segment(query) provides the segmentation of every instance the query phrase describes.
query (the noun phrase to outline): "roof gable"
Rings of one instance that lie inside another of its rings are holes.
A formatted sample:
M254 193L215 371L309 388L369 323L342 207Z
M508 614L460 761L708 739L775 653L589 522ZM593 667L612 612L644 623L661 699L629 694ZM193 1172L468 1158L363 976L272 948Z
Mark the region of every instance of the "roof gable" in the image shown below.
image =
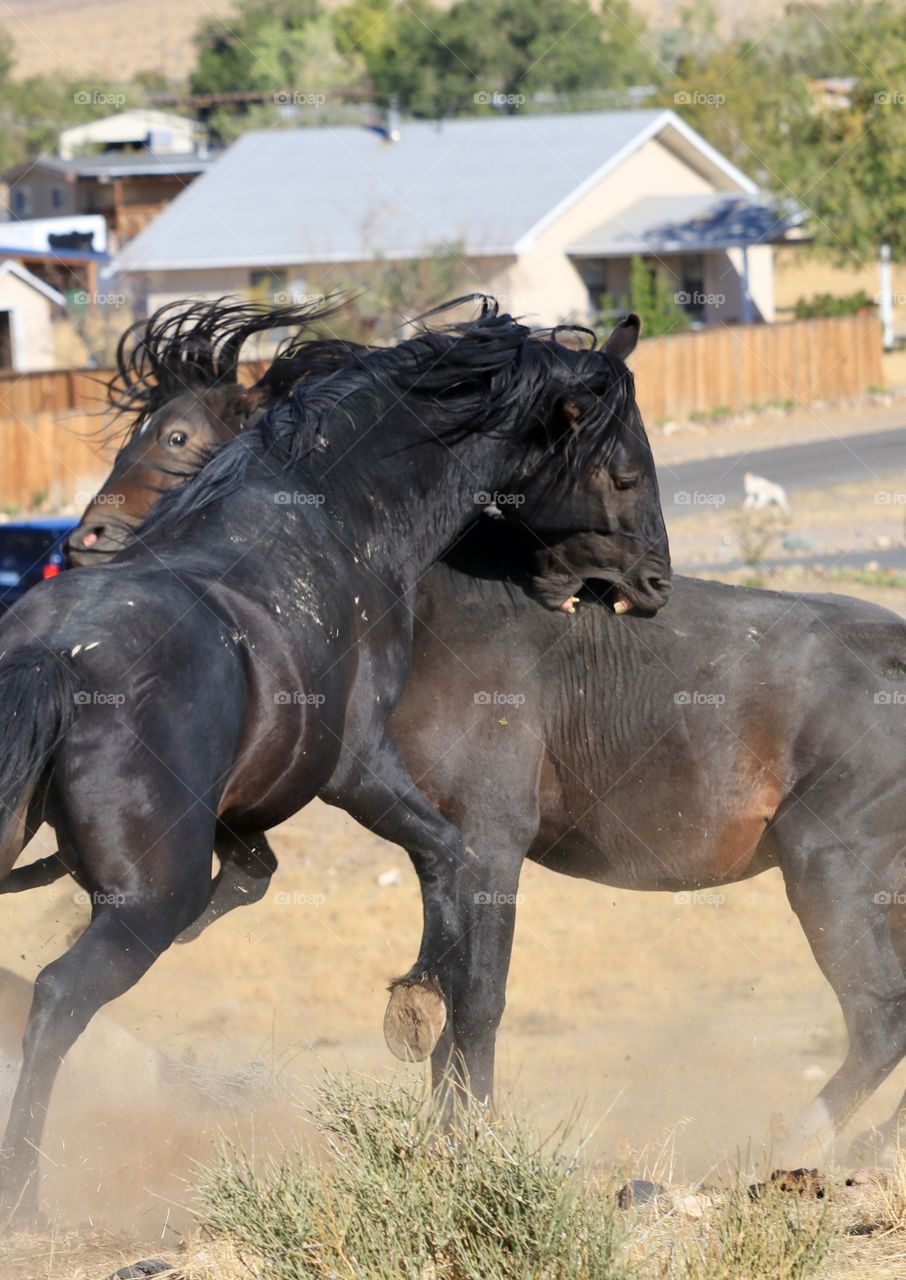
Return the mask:
M0 278L6 275L14 276L26 285L34 289L56 305L65 306L66 299L61 293L35 275L22 265L11 259L7 259L0 264Z

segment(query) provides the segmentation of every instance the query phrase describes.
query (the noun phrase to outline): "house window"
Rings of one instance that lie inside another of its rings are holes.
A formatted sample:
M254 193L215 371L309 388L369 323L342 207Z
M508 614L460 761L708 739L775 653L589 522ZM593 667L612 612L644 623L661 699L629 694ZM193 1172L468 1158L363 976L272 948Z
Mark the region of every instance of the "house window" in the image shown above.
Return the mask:
M64 206L64 195L62 187L55 185L51 187L50 199L51 209L55 211L63 210Z
M610 291L610 274L608 269L609 263L604 260L588 260L583 264L582 274L588 293L590 311L596 315L602 310L602 306L607 302Z
M280 269L272 270L255 270L250 272L249 279L249 287L252 298L257 301L262 302L282 304L288 302L287 289L287 271Z
M15 186L11 192L11 206L13 214L19 217L25 217L31 212L31 205L29 189L23 186Z
M687 300L682 303L684 311L693 319L703 319L705 312L705 262L703 254L687 254L682 256L680 272L682 292Z

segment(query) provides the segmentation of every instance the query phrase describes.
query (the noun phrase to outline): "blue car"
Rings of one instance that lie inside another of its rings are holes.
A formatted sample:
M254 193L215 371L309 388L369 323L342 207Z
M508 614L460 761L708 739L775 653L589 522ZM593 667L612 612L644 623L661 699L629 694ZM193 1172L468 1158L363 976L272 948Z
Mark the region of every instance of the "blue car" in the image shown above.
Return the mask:
M71 533L77 526L77 521L70 517L47 517L11 521L0 525L0 610L10 607L26 590L44 579L58 574L64 567L63 549Z

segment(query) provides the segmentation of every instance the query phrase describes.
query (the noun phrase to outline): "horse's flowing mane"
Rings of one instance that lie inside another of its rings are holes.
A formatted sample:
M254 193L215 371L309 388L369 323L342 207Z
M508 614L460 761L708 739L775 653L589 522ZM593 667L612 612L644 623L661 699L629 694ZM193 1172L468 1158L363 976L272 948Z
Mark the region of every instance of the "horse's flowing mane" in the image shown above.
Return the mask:
M297 341L291 355L293 377L289 389L257 423L223 446L195 476L163 496L141 527L140 535L171 528L239 488L253 457L265 457L276 472L289 469L315 454L331 423L343 422L364 432L380 421L383 440L393 449L394 409L404 402L411 415L402 448L412 444L412 417L423 427L423 439L451 444L480 432L504 436L535 431L535 442L547 447L550 469L579 474L594 460L605 460L633 421L636 411L632 376L624 363L591 345L578 349L560 342L559 334L588 335L585 329L534 330L500 310L495 300L481 295L481 313L473 320L422 331L392 347L368 348L339 341ZM580 396L581 412L570 426L561 410L564 400ZM457 299L419 319L424 320L472 299ZM275 386L286 382L289 364L273 375Z
M282 395L297 375L300 348L305 345L304 334L329 319L339 308L341 301L328 299L309 305L268 306L234 298L221 298L213 301L175 302L160 307L149 319L135 322L121 335L116 352L116 371L107 384L107 400L118 415L130 418L130 437L149 415L175 397L188 393L200 395L219 386L237 385L238 363L243 345L255 334L284 327L300 330L281 345L259 385L274 397ZM324 340L325 356L332 343Z

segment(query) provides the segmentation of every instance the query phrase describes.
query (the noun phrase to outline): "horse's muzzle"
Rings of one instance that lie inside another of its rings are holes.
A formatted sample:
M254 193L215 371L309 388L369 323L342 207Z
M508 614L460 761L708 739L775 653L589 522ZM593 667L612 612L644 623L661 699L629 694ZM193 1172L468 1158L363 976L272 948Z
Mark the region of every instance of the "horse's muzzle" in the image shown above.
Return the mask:
M117 522L97 523L86 521L81 524L73 531L63 549L67 566L74 567L93 566L107 562L131 540L132 532L128 526Z

